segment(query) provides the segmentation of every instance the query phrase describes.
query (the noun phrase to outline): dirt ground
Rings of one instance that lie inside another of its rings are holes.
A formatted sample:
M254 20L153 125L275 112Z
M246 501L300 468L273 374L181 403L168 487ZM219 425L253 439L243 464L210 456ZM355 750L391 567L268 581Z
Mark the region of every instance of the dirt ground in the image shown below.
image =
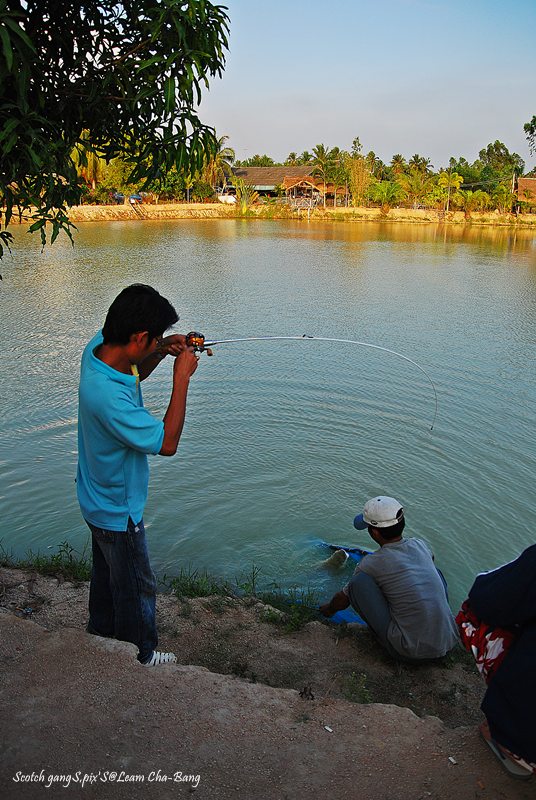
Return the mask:
M159 595L158 618L161 648L175 651L181 664L150 669L136 663L134 646L85 634L88 587L16 570L0 569L0 669L3 701L2 748L0 755L0 793L7 798L43 798L45 791L76 798L173 797L195 793L197 797L279 800L322 797L397 800L455 797L460 800L521 800L534 796L534 779L526 785L508 777L476 733L484 687L468 656L462 651L438 664L399 665L387 659L367 631L347 629L315 621L290 634L279 612L257 601L215 597L179 601L172 596Z

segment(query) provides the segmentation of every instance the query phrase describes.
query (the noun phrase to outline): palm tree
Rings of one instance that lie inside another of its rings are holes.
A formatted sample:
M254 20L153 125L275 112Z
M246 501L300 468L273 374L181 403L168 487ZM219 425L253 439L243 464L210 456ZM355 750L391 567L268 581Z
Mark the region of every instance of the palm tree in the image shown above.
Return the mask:
M380 180L384 177L385 165L379 157L377 157L374 151L370 151L365 157L365 161L371 173L376 179Z
M295 152L290 152L286 159L284 163L285 166L296 166L300 164L300 160Z
M392 172L396 177L405 170L406 165L406 161L404 157L400 154L395 154L392 158L390 164Z
M300 163L305 165L311 163L313 160L313 155L308 151L303 151L299 158Z
M396 181L382 181L376 183L372 188L372 197L376 202L380 203L382 215L387 216L392 206L403 198L405 194L403 188Z
M498 210L502 213L506 213L511 212L513 206L516 198L516 196L511 190L510 186L503 184L499 184L493 193L492 198Z
M486 191L478 190L474 193L477 197L477 209L480 211L484 211L490 208L491 204L491 196Z
M231 166L235 159L235 151L231 148L224 145L229 138L226 134L218 139L216 148L207 161L203 171L204 173L204 180L211 185L214 191L221 179L225 187L226 179L231 173Z
M400 185L403 189L406 196L412 203L415 209L423 201L425 196L429 193L432 187L432 180L430 176L425 173L412 168L408 173L399 176L398 180Z
M430 172L433 168L430 161L431 160L417 154L414 154L408 162L408 166L422 172Z
M462 184L464 180L462 176L455 172L452 172L450 168L449 170L440 171L437 182L438 186L446 192L446 202L444 211L445 210L448 214L450 203L451 192L457 192Z
M339 152L338 148L331 150L323 144L318 144L313 149L313 154L314 158L313 163L313 176L322 178L323 186L323 201L324 209L326 206L326 192L328 180L333 180L337 159Z
M453 200L464 211L465 219L470 219L472 211L475 211L479 206L481 202L480 194L483 194L479 191L465 190L460 190L454 195Z

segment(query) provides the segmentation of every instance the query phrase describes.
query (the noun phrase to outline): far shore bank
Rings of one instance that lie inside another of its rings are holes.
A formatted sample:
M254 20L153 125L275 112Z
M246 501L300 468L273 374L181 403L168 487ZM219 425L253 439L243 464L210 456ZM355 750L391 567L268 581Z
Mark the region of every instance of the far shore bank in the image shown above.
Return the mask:
M72 222L132 221L178 219L295 219L306 221L361 222L366 221L394 223L426 224L462 226L478 226L505 227L514 229L527 228L536 228L536 214L513 215L496 212L473 212L467 219L462 211L446 213L429 209L392 208L386 216L379 208L357 207L317 208L309 212L305 210L293 211L286 207L279 207L272 205L261 205L251 207L245 216L240 215L238 209L217 203L165 203L167 204L113 205L85 205L73 207L69 210L69 216ZM20 223L25 224L30 220L23 217Z

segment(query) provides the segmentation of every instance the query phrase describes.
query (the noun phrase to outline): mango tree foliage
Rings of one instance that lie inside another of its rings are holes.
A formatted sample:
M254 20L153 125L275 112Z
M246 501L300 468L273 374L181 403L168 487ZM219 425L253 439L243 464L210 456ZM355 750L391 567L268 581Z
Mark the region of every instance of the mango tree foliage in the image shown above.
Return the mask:
M511 180L514 173L517 175L523 174L524 168L524 160L516 153L511 153L505 145L497 139L496 141L487 145L487 147L479 151L479 160L487 174L498 181L503 180Z
M0 199L4 205L0 245L12 240L7 228L15 210L24 213L30 209L34 221L29 230L39 230L44 244L46 222L51 223L51 242L62 228L71 235L67 208L79 202L84 186L76 173L93 152L108 161L119 156L131 167L130 181L140 189L165 175L170 168L200 170L217 143L213 129L202 123L197 114L202 89L208 86L208 78L222 74L227 46L228 18L223 7L204 0L81 0L77 3L42 0L5 0L0 5Z
M526 135L529 146L530 151L532 154L536 153L536 115L534 115L531 121L526 123L524 126L524 130Z

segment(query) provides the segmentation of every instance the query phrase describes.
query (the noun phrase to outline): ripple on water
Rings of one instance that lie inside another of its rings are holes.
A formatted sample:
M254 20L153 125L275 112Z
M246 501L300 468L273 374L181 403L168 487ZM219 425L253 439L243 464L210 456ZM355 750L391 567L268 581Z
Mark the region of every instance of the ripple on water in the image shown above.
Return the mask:
M313 585L326 592L338 583L315 568L325 555L317 543L324 538L368 545L367 536L352 529L352 518L366 498L382 491L400 497L407 509L408 533L424 536L432 545L449 580L454 605L462 599L476 572L510 559L533 540L527 521L534 516L533 479L536 464L534 360L536 295L536 251L531 237L389 226L270 223L264 226L241 221L187 222L82 226L75 249L62 243L40 255L36 241L17 235L15 262L3 285L0 403L0 489L6 542L19 553L69 540L80 545L88 538L75 498L77 382L81 349L102 323L105 310L121 286L135 280L154 284L175 302L181 315L180 330L200 329L213 338L259 335L310 335L360 339L399 351L426 367L438 389L439 409L434 431L429 430L434 411L434 394L425 377L413 366L388 354L351 346L304 342L219 346L213 359L204 359L191 385L187 421L177 458L151 459L152 479L146 519L155 568L170 574L187 562L229 578L257 563L267 579ZM143 389L148 408L161 417L167 405L171 365L165 363Z

